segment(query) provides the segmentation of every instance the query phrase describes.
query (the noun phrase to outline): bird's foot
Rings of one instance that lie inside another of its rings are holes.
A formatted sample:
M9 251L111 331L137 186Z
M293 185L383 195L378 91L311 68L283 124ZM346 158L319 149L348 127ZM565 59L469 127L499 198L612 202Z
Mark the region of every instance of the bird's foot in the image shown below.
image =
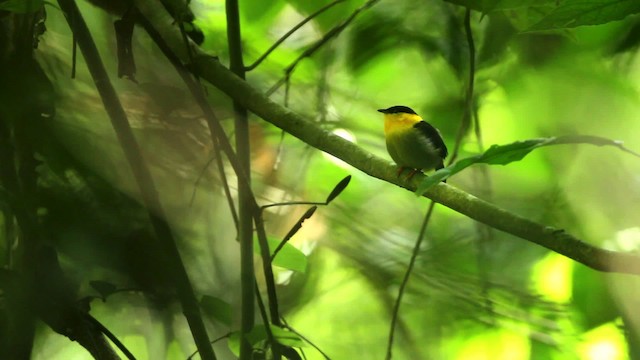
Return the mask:
M406 179L406 180L410 180L415 174L421 172L420 169L414 169L403 167L399 167L397 175L399 178L405 169L410 169L410 171Z
M407 178L407 180L409 180L416 174L422 172L418 169L412 169L409 174Z

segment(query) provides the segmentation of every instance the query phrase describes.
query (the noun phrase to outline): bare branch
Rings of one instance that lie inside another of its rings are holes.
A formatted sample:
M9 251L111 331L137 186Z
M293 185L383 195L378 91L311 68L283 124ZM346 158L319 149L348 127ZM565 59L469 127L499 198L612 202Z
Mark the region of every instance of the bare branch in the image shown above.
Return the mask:
M263 61L281 44L289 37L307 23L316 17L332 7L346 0L336 0L319 9L315 12L310 15L303 20L286 33L280 38L262 55L250 65L245 67L245 71L250 71L254 69Z

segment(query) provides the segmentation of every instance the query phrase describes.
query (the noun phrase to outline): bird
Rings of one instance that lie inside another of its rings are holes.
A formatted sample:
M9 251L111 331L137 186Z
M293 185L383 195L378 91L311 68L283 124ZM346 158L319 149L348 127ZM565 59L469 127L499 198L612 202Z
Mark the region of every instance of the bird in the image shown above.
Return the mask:
M448 151L439 130L424 120L413 110L408 106L397 105L384 109L376 110L384 114L384 130L387 150L393 160L399 166L398 177L406 167L412 170L408 178L412 177L418 172L423 170L440 169L444 167L444 159L448 156Z

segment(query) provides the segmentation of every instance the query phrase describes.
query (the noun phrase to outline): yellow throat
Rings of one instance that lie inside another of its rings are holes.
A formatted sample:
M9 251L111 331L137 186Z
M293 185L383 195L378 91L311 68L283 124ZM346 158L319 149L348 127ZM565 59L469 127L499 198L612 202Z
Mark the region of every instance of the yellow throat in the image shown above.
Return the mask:
M423 120L419 115L406 113L394 113L392 114L384 114L384 125L385 137L398 132L403 132L409 129L413 128L414 125Z

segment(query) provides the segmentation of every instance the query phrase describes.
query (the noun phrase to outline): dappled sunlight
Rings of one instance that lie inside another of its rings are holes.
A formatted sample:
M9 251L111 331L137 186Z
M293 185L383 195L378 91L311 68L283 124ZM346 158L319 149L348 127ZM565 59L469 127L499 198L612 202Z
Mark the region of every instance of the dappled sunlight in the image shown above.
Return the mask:
M173 359L202 359L525 360L623 360L640 347L640 222L640 48L638 8L633 3L607 0L526 2L516 7L506 1L252 0L137 0L131 3L99 0L79 1L79 15L72 0L0 1L0 150L0 357L65 360L102 358Z

